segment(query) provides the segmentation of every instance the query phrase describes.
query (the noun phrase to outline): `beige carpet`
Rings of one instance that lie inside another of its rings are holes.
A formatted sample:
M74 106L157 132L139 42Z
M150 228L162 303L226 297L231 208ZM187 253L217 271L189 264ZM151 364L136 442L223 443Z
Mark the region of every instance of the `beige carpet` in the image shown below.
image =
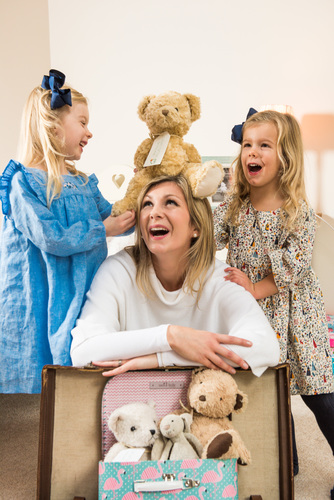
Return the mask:
M36 480L38 445L39 407L39 395L6 395L0 394L0 500L36 500ZM299 397L292 397L292 406L295 422L298 449L299 453L300 471L295 480L295 500L326 500L330 498L329 493L334 484L334 461L330 448L318 428L312 413L307 408Z

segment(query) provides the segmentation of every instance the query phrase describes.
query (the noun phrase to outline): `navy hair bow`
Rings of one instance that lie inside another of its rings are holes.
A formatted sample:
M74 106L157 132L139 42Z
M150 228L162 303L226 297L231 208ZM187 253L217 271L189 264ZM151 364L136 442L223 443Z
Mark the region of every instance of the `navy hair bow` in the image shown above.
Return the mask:
M232 131L231 137L232 141L239 143L240 145L242 141L242 129L245 122L242 122L242 124L235 125L232 130ZM253 108L250 108L247 115L246 120L254 114L258 111Z
M42 88L47 90L51 90L52 93L51 98L51 109L56 109L62 107L66 105L72 106L71 91L70 89L61 89L65 82L65 75L61 72L54 69L49 70L49 76L44 75L41 86Z

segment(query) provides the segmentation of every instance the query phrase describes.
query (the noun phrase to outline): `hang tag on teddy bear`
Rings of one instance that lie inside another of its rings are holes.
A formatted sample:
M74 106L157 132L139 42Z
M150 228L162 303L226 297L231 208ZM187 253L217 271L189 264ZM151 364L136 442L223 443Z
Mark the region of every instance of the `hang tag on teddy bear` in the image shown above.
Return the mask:
M145 452L145 448L129 448L121 451L113 458L112 462L135 462L139 461L142 456Z
M148 167L154 165L159 165L161 162L166 151L169 142L170 136L169 132L164 132L155 139L150 150L145 162L143 166Z

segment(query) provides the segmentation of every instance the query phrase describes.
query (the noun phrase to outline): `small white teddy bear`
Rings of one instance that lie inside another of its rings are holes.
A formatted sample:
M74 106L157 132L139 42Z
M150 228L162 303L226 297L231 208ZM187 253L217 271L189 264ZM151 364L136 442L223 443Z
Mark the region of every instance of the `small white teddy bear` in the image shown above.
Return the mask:
M151 460L151 448L154 443L157 436L158 429L156 424L157 420L154 401L149 401L146 403L131 403L120 407L113 411L110 416L108 421L108 425L118 442L112 446L106 455L104 461L109 462L113 460L121 451L130 448L145 448L146 450L139 460Z
M192 417L188 412L181 415L177 415L171 414L164 417L160 423L160 432L163 437L159 436L153 445L152 454L152 460L170 460L197 459L201 456L203 449L202 445L196 437L190 433L190 428L192 421Z

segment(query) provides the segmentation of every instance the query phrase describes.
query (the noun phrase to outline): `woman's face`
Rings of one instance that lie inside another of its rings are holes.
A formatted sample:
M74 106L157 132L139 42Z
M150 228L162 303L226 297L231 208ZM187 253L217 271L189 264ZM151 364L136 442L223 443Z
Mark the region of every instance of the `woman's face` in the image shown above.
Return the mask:
M170 255L175 257L175 259L182 259L191 246L191 240L194 236L196 229L191 222L188 207L182 190L176 183L167 181L153 187L148 191L143 200L139 219L141 234L147 247L152 254L157 257Z

